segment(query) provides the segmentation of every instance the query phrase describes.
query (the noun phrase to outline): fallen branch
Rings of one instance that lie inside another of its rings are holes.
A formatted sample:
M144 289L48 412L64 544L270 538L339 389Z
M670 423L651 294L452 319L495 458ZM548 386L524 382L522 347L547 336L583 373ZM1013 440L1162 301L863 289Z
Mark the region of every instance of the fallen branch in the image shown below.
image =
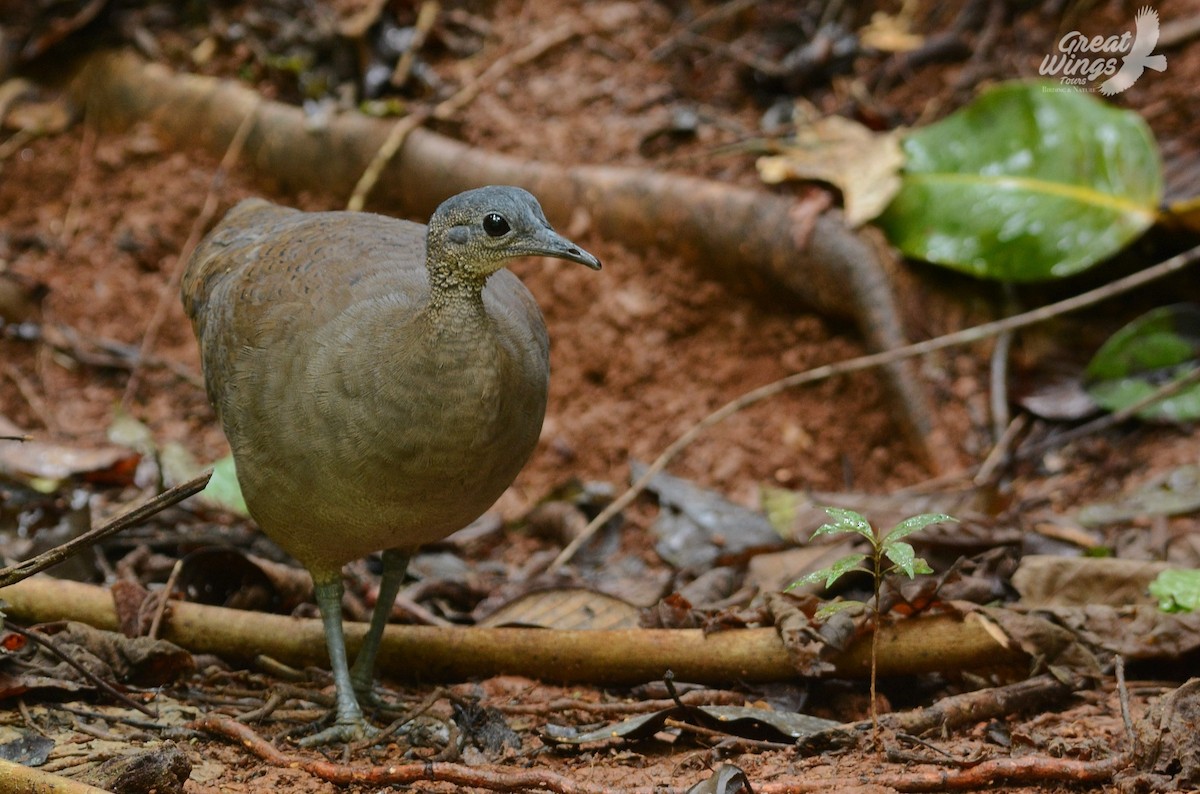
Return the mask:
M1115 773L1129 766L1129 754L1119 754L1098 760L1085 761L1044 756L1024 756L988 759L966 769L947 770L943 769L878 773L870 775L869 782L880 790L893 790L903 792L936 792L992 789L1002 783L1031 785L1060 783L1079 784L1095 784L1111 781ZM771 782L754 785L757 794L797 794L801 792L826 792L843 787L862 787L865 781L859 778L807 776L804 780Z
M224 736L238 743L268 763L283 768L299 768L318 778L339 785L395 786L423 782L443 782L465 787L480 788L495 791L520 791L543 790L564 794L683 794L683 788L654 786L618 789L610 784L595 784L577 781L551 770L510 767L500 769L445 762L415 762L377 766L359 766L314 759L286 754L242 723L225 717L207 716L192 723L192 727Z
M939 732L944 734L969 728L987 720L1001 720L1023 713L1028 713L1069 697L1084 679L1068 684L1046 673L1014 683L945 697L927 707L885 714L879 718L879 726L889 731L919 736ZM870 719L822 730L806 737L799 744L798 750L802 757L817 754L829 747L852 747L873 728Z
M366 784L374 786L404 785L420 781L445 782L497 791L526 791L538 789L565 794L681 794L684 789L660 786L624 788L578 781L547 769L487 768L481 766L439 762L421 762L375 766L359 766L288 755L243 724L227 717L207 716L193 722L190 727L230 738L268 763L281 768L297 768L323 780L339 785ZM1110 781L1116 773L1129 765L1129 755L1120 753L1100 760L1088 761L1039 756L988 759L965 769L937 769L895 772L875 772L869 782L878 788L909 792L931 792L993 788L999 782L1035 784L1050 783L1094 784ZM756 783L753 789L761 794L786 794L863 788L862 777L807 775Z
M49 772L41 770L10 760L0 759L0 776L5 790L14 791L37 792L47 794L111 794L107 790Z
M732 680L751 681L793 680L798 676L776 631L768 627L706 634L699 630L658 630L570 631L512 628L453 628L389 625L379 653L379 672L401 679L458 681L504 674L522 675L549 681L630 684L660 679L669 668L679 681L725 684ZM196 653L211 653L230 660L249 660L262 653L291 666L326 665L324 636L320 621L185 603L173 603L161 636ZM935 616L895 622L881 629L879 675L898 675L1029 663L1026 655L997 641L980 621L949 616ZM68 619L111 630L118 628L117 615L107 588L37 576L0 590L8 617L32 623ZM863 677L869 671L870 637L865 636L831 659L836 677ZM355 654L367 627L364 623L346 623L347 651Z

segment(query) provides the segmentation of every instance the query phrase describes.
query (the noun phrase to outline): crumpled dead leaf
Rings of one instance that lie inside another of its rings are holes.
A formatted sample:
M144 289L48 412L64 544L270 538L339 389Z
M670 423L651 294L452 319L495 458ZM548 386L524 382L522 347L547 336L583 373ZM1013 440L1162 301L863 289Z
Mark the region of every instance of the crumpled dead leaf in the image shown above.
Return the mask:
M1101 675L1101 665L1090 647L1081 640L1077 633L1061 626L1044 616L1003 608L976 607L972 611L979 617L1001 631L1006 638L1035 660L1038 668L1044 669L1062 682L1072 682L1081 676L1097 678Z
M903 12L896 14L889 14L885 12L876 12L872 14L870 22L858 31L862 47L884 52L897 53L909 52L923 46L925 37L912 32L913 21L910 15Z
M1196 790L1200 784L1200 735L1195 728L1200 722L1200 678L1192 678L1177 689L1167 694L1152 705L1143 719L1139 721L1135 729L1132 768L1117 776L1116 783L1122 792L1171 791Z
M669 720L689 723L744 738L785 743L790 743L820 731L838 727L841 723L794 712L778 712L767 709L741 706L694 706L678 705L649 714L642 715L591 731L579 732L568 726L546 724L545 735L553 743L573 745L598 742L610 742L616 739L638 740L648 738L664 729Z
M730 764L725 764L718 768L712 776L688 789L687 794L740 794L744 792L753 794L753 790L745 773L740 768Z
M41 629L47 636L46 641L67 652L76 663L101 679L145 686L159 686L174 680L194 668L194 660L189 652L170 642L146 637L128 638L119 633L97 629L82 623L70 621L60 624L48 624ZM63 661L39 644L35 644L22 656L25 663L18 669L0 670L1 692L5 697L16 697L31 689L55 689L68 692L93 689L92 682L84 678L75 667Z
M8 442L0 444L0 473L43 493L48 493L58 489L65 481L75 476L89 482L122 485L130 484L141 456L128 448L113 446L78 447L31 440L23 442ZM0 435L12 437L25 437L24 430L0 416Z
M1025 555L1010 580L1021 597L1021 605L1027 607L1043 606L1094 605L1128 606L1136 603L1150 605L1157 603L1147 592L1148 585L1161 571L1170 567L1169 563L1112 558L1069 557L1053 555Z
M554 588L525 594L499 608L477 624L484 627L519 626L572 630L588 629L597 630L631 629L639 626L639 610L634 606L616 597L585 588Z
M853 229L881 215L901 188L900 170L906 160L900 145L902 130L878 133L852 120L828 115L800 129L795 140L787 143L783 153L760 157L756 163L761 180L771 185L790 180L811 180L829 183L842 191L845 221Z
M793 666L799 675L809 677L832 673L836 668L829 658L847 649L860 632L859 624L865 612L863 608L841 610L818 622L813 617L821 602L816 596L804 594L769 593L765 595L766 603Z
M646 489L656 495L662 509L651 530L657 538L656 549L663 558L679 569L705 570L720 564L749 557L767 550L783 548L785 544L764 515L731 502L719 493L704 489L684 479L659 473L650 482ZM647 468L635 460L631 465L631 478L637 480Z

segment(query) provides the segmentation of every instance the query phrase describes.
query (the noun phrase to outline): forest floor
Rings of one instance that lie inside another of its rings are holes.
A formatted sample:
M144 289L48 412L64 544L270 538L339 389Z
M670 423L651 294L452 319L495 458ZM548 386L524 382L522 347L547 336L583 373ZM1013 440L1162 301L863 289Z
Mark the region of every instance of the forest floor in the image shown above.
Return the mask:
M811 186L761 187L747 141L779 136L781 110L804 98L818 113L856 116L882 128L927 124L951 112L992 82L1032 76L1064 31L1119 32L1132 27L1129 4L966 4L982 10L981 24L963 30L936 2L912 2L907 25L927 46L938 34L947 38L920 63L864 49L806 72L764 69L804 42L801 28L823 22L817 3L761 2L699 33L688 32L696 16L720 3L448 2L413 70L424 82L404 101L425 105L568 18L608 13L628 21L599 35L585 35L507 72L496 86L433 129L480 148L534 160L615 165L677 172L803 199ZM290 194L235 166L214 186L220 158L202 151L169 149L148 125L99 133L83 120L23 141L10 129L0 139L0 271L40 285L33 321L73 329L84 341L110 340L138 349L156 312L164 312L150 355L168 366L139 367L132 392L128 365L87 363L47 344L0 337L0 415L37 439L83 449L106 446L123 411L144 424L158 449L184 449L195 461L213 461L228 451L200 381L197 346L169 279L208 197L223 209L252 194L310 210L344 208L346 195ZM650 251L595 234L583 213L563 231L605 262L599 274L562 262L522 262L513 267L540 302L552 339L550 402L541 445L495 512L505 523L481 560L514 571L558 548L520 527L535 505L575 481L623 489L633 461L647 462L710 411L746 391L798 371L868 352L849 322L815 314L785 297L722 281L682 261L669 244ZM561 706L564 700L625 703L663 696L655 690L562 686L503 676L450 687L451 701L473 698L507 719L518 745L464 752L463 760L481 770L547 769L600 790L694 784L723 763L736 764L758 791L823 781L823 791L891 791L893 777L929 765L860 749L798 757L793 750L675 729L641 741L569 751L550 747L540 732L546 723L608 720ZM883 496L921 487L936 477L904 435L879 374L865 372L787 391L708 430L670 465L669 472L758 510L762 486ZM241 79L269 96L297 102L311 80L343 80L376 65L330 29L371 7L411 23L409 5L280 2L218 4L201 19L151 3L135 9L116 3L70 41L98 36L149 53L175 69ZM1043 531L1046 519L1127 492L1198 459L1195 427L1125 423L1010 466L994 493L1013 553L1081 554L1080 544ZM1050 708L927 739L952 762L1023 749L1075 759L1097 759L1127 748L1115 681L1109 677ZM1197 172L1195 77L1200 71L1200 47L1186 39L1167 52L1169 69L1147 75L1114 102L1142 114L1158 138L1176 199ZM965 472L993 447L988 401L990 343L930 355L920 364L943 428ZM334 786L312 770L265 762L223 738L194 732L178 743L193 766L187 792L377 790L379 782ZM1050 359L1078 366L1097 342L1148 307L1196 297L1194 277L1020 338L1014 353L1015 380L1024 388ZM142 536L157 555L126 558L139 543L105 547L111 569L161 583L175 558L197 545L178 536L218 531L281 560L238 519L175 510ZM688 583L654 552L655 501L645 497L629 510L611 558L581 579L627 581L643 575L660 586L644 607ZM1127 557L1200 567L1195 515L1128 521L1090 533L1091 544ZM863 681L799 682L764 687L727 682L739 702L783 704L840 722L865 719L869 701ZM105 753L96 743L142 743L157 738L150 728L119 730L60 710L62 694L41 698L35 689L24 696L25 719L85 755ZM247 698L222 697L225 688L269 690L269 673L221 672L213 665L159 694L159 711L249 710ZM986 682L956 673L884 680L878 698L883 709L915 707ZM958 316L929 317L910 307L910 335L920 339L998 314L1003 301L972 286ZM1134 720L1183 673L1139 668L1131 685ZM138 500L144 484L101 490L96 503L109 515ZM843 22L829 41L858 40L871 16L861 9L829 15ZM396 764L410 736L350 758L363 766ZM436 689L396 680L385 684L406 701L418 704ZM1146 266L1166 254L1147 242L1125 255L1132 268ZM1188 2L1164 2L1157 9L1164 22L1197 17ZM956 278L914 263L922 278L952 291ZM482 783L420 783L428 791L485 790ZM1071 782L1030 779L1028 791L1075 790ZM362 563L351 568L366 602L373 576ZM1057 287L1021 292L1030 305L1063 292ZM1001 518L966 544L980 554ZM300 79L281 62L309 56ZM874 512L866 495L862 512L895 514L894 501ZM44 509L64 513L68 490ZM444 605L434 591L423 606L436 612ZM444 699L430 713L448 718L451 704ZM438 575L436 553L419 572ZM470 613L448 597L456 621ZM312 760L321 754L292 748L287 752ZM737 593L745 565L724 595ZM35 79L43 61L22 66Z

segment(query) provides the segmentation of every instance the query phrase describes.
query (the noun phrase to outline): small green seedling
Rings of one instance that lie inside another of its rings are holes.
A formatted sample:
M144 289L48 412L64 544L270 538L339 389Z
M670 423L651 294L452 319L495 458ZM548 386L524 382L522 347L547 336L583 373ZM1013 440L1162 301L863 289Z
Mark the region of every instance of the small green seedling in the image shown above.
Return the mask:
M863 516L849 509L826 507L826 511L834 521L818 528L812 535L812 540L823 535L853 533L865 537L871 546L871 553L857 553L841 558L828 567L812 572L789 585L788 590L804 584L823 581L827 589L849 571L864 571L873 577L873 600L871 606L852 600L832 601L817 610L816 617L822 620L843 609L861 606L875 610L877 630L881 616L878 609L883 578L900 571L912 579L917 574L934 573L924 559L916 557L914 549L904 538L933 524L957 520L945 514L922 514L905 519L881 537ZM870 671L870 702L874 745L879 747L876 693L877 648L879 631L872 632Z

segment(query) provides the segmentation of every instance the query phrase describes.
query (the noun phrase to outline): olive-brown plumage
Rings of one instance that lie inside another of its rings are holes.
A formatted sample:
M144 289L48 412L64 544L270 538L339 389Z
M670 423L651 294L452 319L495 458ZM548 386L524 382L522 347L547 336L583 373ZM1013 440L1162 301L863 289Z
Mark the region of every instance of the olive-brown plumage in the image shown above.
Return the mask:
M441 204L427 226L365 213L303 213L251 198L234 207L193 253L182 280L183 302L195 327L208 394L226 431L248 508L264 531L312 572L338 691L337 723L305 743L351 740L367 730L353 690L369 692L375 653L409 556L417 547L460 529L484 512L512 481L536 445L545 411L548 376L548 340L541 314L529 291L503 265L512 258L529 255L562 258L599 269L599 261L550 229L534 196L519 188L494 186L462 193ZM347 561L385 549L380 601L351 676L346 663L340 618L341 568Z

